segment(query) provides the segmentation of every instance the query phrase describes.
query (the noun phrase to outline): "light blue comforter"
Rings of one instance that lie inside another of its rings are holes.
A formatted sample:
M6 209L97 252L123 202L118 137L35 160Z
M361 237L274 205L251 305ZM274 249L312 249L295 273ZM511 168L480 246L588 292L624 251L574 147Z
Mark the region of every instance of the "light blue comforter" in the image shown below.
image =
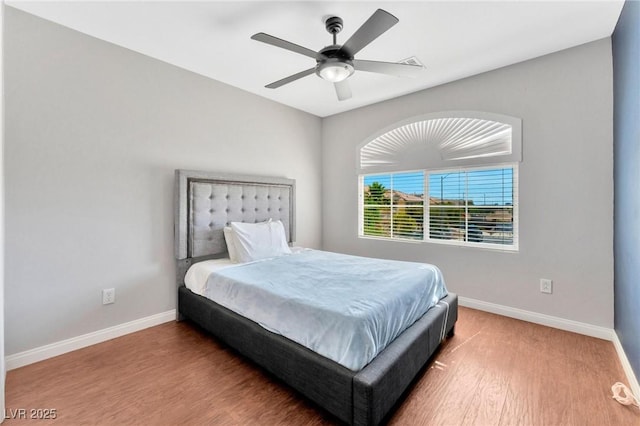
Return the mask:
M212 273L208 278L205 295L217 303L258 323L266 329L286 337L352 370L360 370L401 333L447 294L442 274L436 265L366 258L312 250L306 250L299 253L230 267Z

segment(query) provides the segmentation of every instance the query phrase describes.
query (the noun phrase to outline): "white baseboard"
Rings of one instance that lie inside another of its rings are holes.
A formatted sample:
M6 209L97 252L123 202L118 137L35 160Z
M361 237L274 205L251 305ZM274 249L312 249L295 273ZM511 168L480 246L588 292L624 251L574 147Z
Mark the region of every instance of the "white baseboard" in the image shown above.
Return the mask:
M493 313L500 315L577 333L580 334L612 341L617 353L631 389L636 397L640 397L640 386L617 335L613 329L597 326L538 313L496 304L459 296L459 304L462 306Z
M612 341L620 359L623 369L627 377L628 383L630 388L632 392L636 397L636 398L640 398L640 385L636 377L622 345L618 337L617 333L614 332Z
M86 334L50 344L22 352L6 356L5 361L7 370L11 370L79 349L99 343L147 328L171 321L176 319L176 309L157 314Z
M538 313L496 304L459 296L459 304L462 306L484 311L508 317L526 321L576 333L612 341L615 333L612 329L588 324L562 318Z

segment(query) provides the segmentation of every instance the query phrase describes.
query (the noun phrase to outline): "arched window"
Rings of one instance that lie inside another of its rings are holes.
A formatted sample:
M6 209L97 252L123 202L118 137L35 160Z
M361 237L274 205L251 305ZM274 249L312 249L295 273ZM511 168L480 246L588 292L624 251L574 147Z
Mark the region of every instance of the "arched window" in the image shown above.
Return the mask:
M359 236L365 237L433 242L508 250L518 250L517 186L518 162L522 160L521 120L503 115L466 111L431 114L398 123L368 138L358 147L359 193Z

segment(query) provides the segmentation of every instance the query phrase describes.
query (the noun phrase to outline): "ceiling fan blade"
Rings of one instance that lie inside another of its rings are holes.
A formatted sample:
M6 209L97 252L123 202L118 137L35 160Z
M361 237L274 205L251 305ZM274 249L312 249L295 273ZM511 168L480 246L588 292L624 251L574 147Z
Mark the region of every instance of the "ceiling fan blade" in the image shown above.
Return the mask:
M273 89L280 87L284 85L292 82L309 75L315 73L315 67L308 69L292 75L277 81L265 86L266 88Z
M352 93L348 82L348 78L339 82L334 83L335 90L339 101L342 101L348 99L352 97Z
M379 73L402 77L414 77L419 75L424 69L422 66L399 63L382 62L378 61L354 60L353 65L356 70L361 71Z
M393 26L400 21L396 17L381 9L378 9L349 39L341 48L340 51L349 55L349 56L353 56L358 52Z
M307 56L315 59L324 57L324 55L309 49L264 33L258 33L251 36L251 39L275 46L284 49Z

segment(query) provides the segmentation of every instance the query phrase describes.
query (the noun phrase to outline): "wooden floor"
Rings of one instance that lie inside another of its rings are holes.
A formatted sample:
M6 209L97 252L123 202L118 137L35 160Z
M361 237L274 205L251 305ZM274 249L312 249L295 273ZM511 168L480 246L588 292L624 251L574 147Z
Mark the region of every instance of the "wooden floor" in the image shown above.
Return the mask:
M334 420L298 395L193 326L184 322L166 324L8 372L6 387L6 418L24 408L28 417L33 409L56 409L56 421L7 419L4 424L11 425L29 422L67 424L189 424L242 425L249 424L312 425L333 424ZM393 425L640 425L640 409L619 405L611 397L610 386L618 380L627 384L612 343L469 309L461 308L455 336L444 344L410 390L389 421Z

